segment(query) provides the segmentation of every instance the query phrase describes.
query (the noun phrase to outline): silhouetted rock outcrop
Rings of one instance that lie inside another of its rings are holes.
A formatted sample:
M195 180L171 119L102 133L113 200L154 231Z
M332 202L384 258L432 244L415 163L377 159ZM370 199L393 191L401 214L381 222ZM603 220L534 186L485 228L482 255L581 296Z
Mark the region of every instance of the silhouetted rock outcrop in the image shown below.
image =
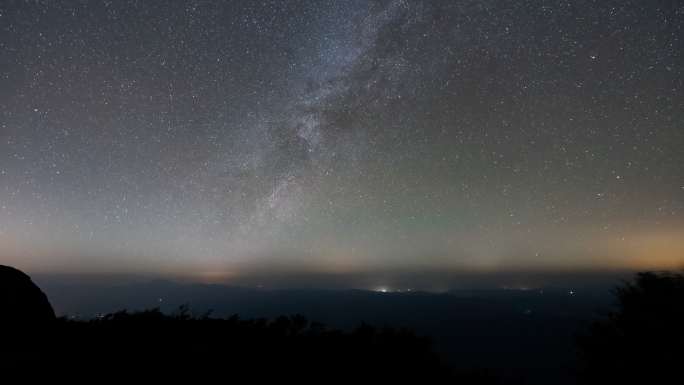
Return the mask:
M50 321L55 320L55 313L46 296L32 281L30 277L24 273L11 267L0 265L0 322L5 323L30 323Z

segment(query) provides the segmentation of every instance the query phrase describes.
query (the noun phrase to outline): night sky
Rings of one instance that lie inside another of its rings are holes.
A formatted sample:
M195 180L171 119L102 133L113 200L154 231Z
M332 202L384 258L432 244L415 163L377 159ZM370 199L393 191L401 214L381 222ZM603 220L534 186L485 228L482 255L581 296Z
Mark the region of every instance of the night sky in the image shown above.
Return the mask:
M0 2L0 263L43 272L140 272L214 278L228 281L260 272L342 274L397 271L595 270L629 268L670 268L684 266L684 3L677 1L318 1L160 2L154 1L5 1Z

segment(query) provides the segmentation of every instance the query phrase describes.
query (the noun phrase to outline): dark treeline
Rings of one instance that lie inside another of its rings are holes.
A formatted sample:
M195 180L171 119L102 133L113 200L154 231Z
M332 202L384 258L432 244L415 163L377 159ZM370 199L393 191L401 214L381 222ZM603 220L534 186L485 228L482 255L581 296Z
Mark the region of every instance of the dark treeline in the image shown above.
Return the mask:
M56 318L44 295L25 274L3 267L0 271L0 289L2 340L0 347L0 368L4 374L21 373L25 378L40 377L81 382L117 379L134 382L142 378L152 378L156 381L186 379L192 383L213 381L259 383L267 381L303 383L363 383L482 384L525 383L524 379L506 377L487 371L457 371L443 362L433 350L431 340L410 330L387 327L378 328L365 324L348 331L330 328L297 315L267 319L215 318L208 314L193 314L186 306L171 315L157 309L135 312L121 311L90 320ZM567 383L606 384L650 384L679 383L679 367L684 355L684 275L670 273L641 273L615 290L616 305L613 311L578 333L579 365Z
M61 378L81 378L142 373L164 378L178 376L205 380L226 378L253 381L291 381L311 383L373 381L379 383L401 382L495 384L494 377L482 372L455 373L444 366L432 351L429 339L417 336L412 331L389 328L377 328L364 324L349 332L331 329L300 316L281 317L271 320L262 319L244 320L236 316L226 319L213 318L208 315L194 316L185 307L168 316L156 309L139 312L120 311L95 320L79 321L62 318L48 324L34 325L35 330L20 329L31 335L13 335L14 349L4 360L4 365L30 373L33 368L41 368Z
M659 273L647 272L637 274L633 282L627 282L613 290L617 301L615 311L611 312L608 316L593 323L590 328L579 336L578 343L581 361L580 373L582 382L589 384L663 384L684 382L681 369L684 362L684 274L664 272Z

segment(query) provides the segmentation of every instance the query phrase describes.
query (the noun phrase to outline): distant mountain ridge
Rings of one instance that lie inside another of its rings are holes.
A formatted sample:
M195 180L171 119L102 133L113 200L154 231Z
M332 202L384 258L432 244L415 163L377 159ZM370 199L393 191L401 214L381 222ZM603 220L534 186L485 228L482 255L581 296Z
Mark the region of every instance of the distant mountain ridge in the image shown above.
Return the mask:
M180 305L188 305L193 314L200 315L212 310L211 317L229 317L236 313L242 318L271 318L291 314L301 314L311 320L345 330L351 330L363 322L378 326L405 327L432 338L436 351L451 363L468 368L478 366L483 362L497 370L528 370L548 379L549 372L559 373L574 362L574 334L591 319L608 309L612 298L608 288L573 288L546 288L539 290L493 289L483 290L457 290L440 294L417 291L407 292L383 292L363 290L301 289L276 290L212 284L181 283L165 280L150 280L119 285L96 283L86 285L64 282L43 282L43 287L49 292L59 314L90 318L122 309L137 310L158 307L167 314L176 311Z

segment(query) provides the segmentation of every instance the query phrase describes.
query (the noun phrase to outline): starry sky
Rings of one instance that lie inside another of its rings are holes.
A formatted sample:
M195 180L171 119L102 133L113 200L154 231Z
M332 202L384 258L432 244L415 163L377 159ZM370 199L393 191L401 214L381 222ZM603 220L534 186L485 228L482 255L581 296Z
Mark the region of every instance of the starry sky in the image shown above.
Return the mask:
M151 272L231 280L255 274L346 274L377 271L477 271L670 268L684 265L684 3L677 1L565 1L543 0L509 1L472 0L446 1L13 1L0 1L0 262L39 272Z

